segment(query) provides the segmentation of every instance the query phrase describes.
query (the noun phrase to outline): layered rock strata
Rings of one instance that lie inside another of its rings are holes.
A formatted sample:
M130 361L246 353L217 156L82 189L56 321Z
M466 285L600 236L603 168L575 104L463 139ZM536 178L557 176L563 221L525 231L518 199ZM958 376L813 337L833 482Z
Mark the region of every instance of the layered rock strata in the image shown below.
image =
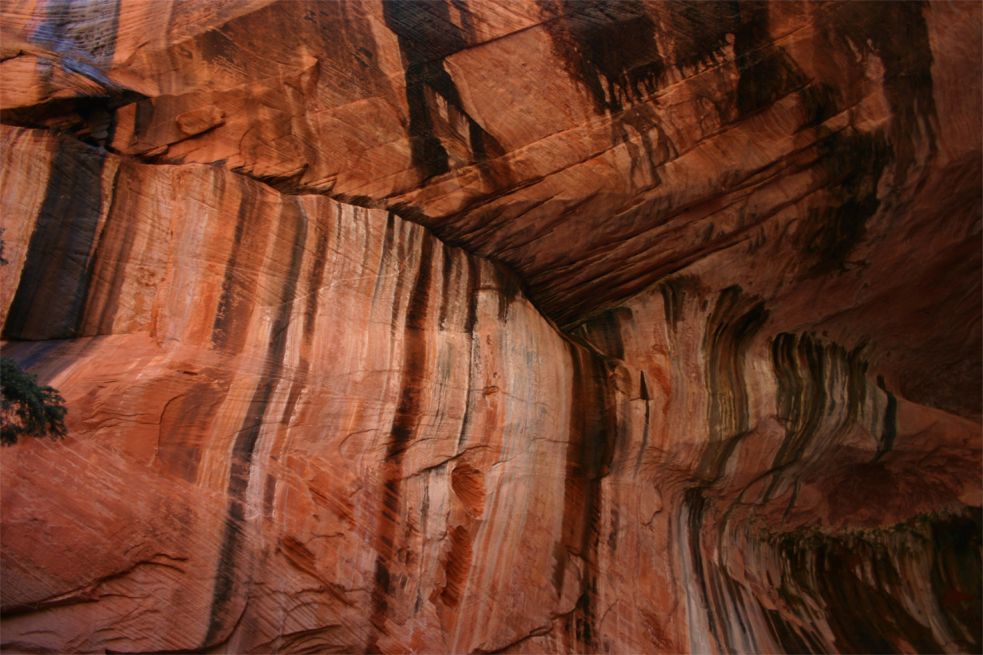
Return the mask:
M26 440L2 452L2 639L4 651L57 652L976 652L981 644L980 100L979 5L902 3L332 2L139 3L6 3L3 8L2 87L3 351L61 391L69 404L69 437L60 442Z

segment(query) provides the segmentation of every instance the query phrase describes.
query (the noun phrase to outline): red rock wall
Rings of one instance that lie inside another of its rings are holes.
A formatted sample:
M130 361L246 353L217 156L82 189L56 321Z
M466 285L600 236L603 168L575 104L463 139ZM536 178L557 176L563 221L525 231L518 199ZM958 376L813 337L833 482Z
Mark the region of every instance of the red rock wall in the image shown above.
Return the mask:
M581 512L601 516L601 483L615 451L637 449L621 412L631 391L614 387L618 367L563 337L517 291L508 273L439 242L422 228L383 211L343 205L321 196L285 196L253 180L211 166L147 166L37 131L4 128L5 152L52 164L46 185L8 167L9 206L40 207L7 242L12 274L22 273L7 322L7 338L25 339L5 348L66 393L72 437L62 443L24 443L4 452L5 641L12 647L148 650L191 649L224 642L231 651L326 646L347 650L409 648L496 649L570 611L595 577L597 526ZM55 552L72 543L89 544L77 555L47 563ZM53 538L40 548L34 521Z
M4 3L0 67L4 267L0 268L3 349L67 399L69 436L61 441L27 440L0 451L2 643L8 651L439 652L970 652L981 645L980 214L980 8L974 4L854 3L322 2L148 3Z
M979 577L980 442L978 422L903 399L872 369L865 346L848 350L818 334L780 332L764 301L733 286L718 292L703 286L696 277L676 277L621 308L582 326L578 334L601 349L637 366L640 386L646 398L647 439L634 466L658 487L664 508L652 523L673 537L667 549L685 593L688 647L695 652L865 652L971 650L980 624L973 613Z

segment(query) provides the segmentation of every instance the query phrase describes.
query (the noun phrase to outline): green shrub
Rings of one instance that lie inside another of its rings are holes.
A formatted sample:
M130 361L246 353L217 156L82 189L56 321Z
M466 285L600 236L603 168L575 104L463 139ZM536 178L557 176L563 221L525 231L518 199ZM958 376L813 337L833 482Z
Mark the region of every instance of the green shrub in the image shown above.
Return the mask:
M12 358L0 357L0 392L3 396L0 400L0 442L4 445L14 444L21 435L40 437L49 436L55 440L66 435L64 418L67 413L63 398L57 390L50 386L39 386L35 376L22 370Z

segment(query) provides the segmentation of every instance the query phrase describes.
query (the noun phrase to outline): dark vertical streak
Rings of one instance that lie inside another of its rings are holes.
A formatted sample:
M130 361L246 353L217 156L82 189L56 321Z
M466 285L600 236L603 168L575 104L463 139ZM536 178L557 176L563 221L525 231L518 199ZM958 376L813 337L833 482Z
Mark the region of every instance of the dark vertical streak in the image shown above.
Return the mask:
M801 597L828 609L825 616L836 651L850 653L884 653L909 651L931 653L952 651L980 653L981 631L980 508L969 508L950 516L923 516L895 526L870 530L860 534L834 535L795 532L783 534L775 545L782 564L781 589L790 609L798 609L796 626L811 626ZM911 614L908 605L898 599L918 597L921 611ZM809 639L812 652L829 651ZM950 643L945 649L937 637L940 631ZM926 612L934 620L926 621Z
M635 473L637 474L640 469L643 458L648 444L650 425L651 401L644 371L640 373L640 398L645 404L644 423L643 425L642 438L635 464Z
M306 386L310 369L310 349L315 327L321 286L323 280L329 236L329 229L325 224L314 222L317 235L313 262L304 291L305 303L303 339L300 349L300 360L294 372L289 392L280 419L281 425L288 426L295 412L297 404ZM275 493L277 477L267 474L264 498L264 511L266 516L272 515L272 504ZM296 207L303 216L305 224L310 223L301 203L295 200ZM340 242L342 234L340 220L335 227L336 240ZM336 216L340 215L340 207L335 207Z
M830 193L829 205L810 209L802 222L802 231L797 237L798 244L811 263L810 273L818 275L848 271L850 253L865 239L867 222L883 204L878 195L878 187L883 173L894 156L894 150L881 131L868 134L857 132L836 132L824 136L817 145L821 173Z
M92 284L87 285L82 303L82 309L75 332L78 336L110 333L117 304L125 278L122 268L129 262L136 223L125 209L118 210L119 197L126 192L119 189L119 181L123 164L116 169L112 183L110 207L106 213L105 220L86 274L89 280L108 281L110 289L96 296L101 305L96 315L91 297Z
M604 312L598 316L587 321L582 325L584 337L605 355L623 361L625 357L624 345L621 330L622 323L628 324L632 323L632 311L628 308L614 308Z
M238 261L245 233L245 226L256 207L256 200L255 191L248 186L241 186L241 196L236 221L233 244L225 269L221 293L214 320L211 338L212 345L216 348L222 348L228 345L230 334L237 328L234 313L239 300L236 293L236 276L239 272Z
M426 91L428 78L438 78L446 85L446 81L439 78L448 77L442 66L438 68L431 64L426 66L431 70L421 70L421 66L410 66L405 73L406 83L406 96L409 107L409 131L412 163L423 175L422 183L433 177L449 171L449 156L441 141L434 133L434 127L427 102Z
M688 521L690 555L697 581L700 601L705 609L709 629L720 652L730 652L733 648L722 628L726 621L716 615L721 581L726 582L715 566L706 566L702 557L702 527L706 504L703 489L720 478L728 460L741 440L749 432L748 400L744 374L745 357L751 342L767 321L768 313L763 304L745 295L739 286L732 286L722 291L708 320L704 340L707 385L710 397L708 411L709 440L698 467L699 483L686 491L682 509Z
M886 393L887 399L884 414L882 435L874 460L877 460L892 449L897 433L897 400L894 394L887 390L883 376L877 375L877 386Z
M743 118L772 105L777 100L806 83L806 78L783 49L775 44L769 32L769 6L764 3L743 3L740 8L740 24L735 31L734 42L734 55L739 74L736 92L736 102L739 118Z
M664 314L669 325L675 332L678 322L682 319L687 289L696 284L694 280L686 275L664 280L658 287L663 299Z
M38 339L67 338L76 336L88 293L91 271L90 258L102 209L102 177L105 155L79 143L69 140L59 140L57 150L53 158L45 195L30 242L18 286L11 304L3 335L6 339Z
M437 135L428 95L439 94L468 124L468 134L474 161L479 163L479 169L484 176L492 175L490 168L480 165L491 156L499 156L505 153L500 144L466 112L454 81L444 68L444 58L467 47L466 35L450 18L447 5L443 2L416 3L399 0L383 0L383 12L386 25L396 34L402 55L407 64L405 71L406 95L409 112L409 135L412 163L426 180L450 171L449 155ZM470 14L466 10L463 14L470 20Z
M394 213L388 211L384 235L383 244L381 250L376 279L373 291L372 302L374 304L380 290L384 276L386 261L392 249L394 230Z
M693 564L693 574L697 581L698 593L698 598L703 608L710 634L713 638L719 652L726 652L721 643L719 631L716 625L716 613L709 601L709 581L705 572L702 554L702 532L703 517L706 506L706 501L703 495L703 490L698 488L692 488L686 491L681 510L687 523L690 560Z
M591 3L577 0L537 0L545 19L544 25L550 37L554 52L563 64L571 78L583 85L591 97L597 113L619 113L630 103L654 92L665 76L666 67L655 40L655 24L643 3L636 0Z
M309 341L312 337L318 310L320 291L327 259L328 229L320 229L315 247L314 262L310 272L307 287L307 300L304 318L304 338Z
M227 492L228 502L227 514L220 552L207 631L202 644L203 648L213 644L227 625L227 614L236 580L237 558L246 527L245 510L245 494L248 486L253 453L263 425L263 418L280 378L280 371L286 351L288 330L307 238L307 219L296 205L285 205L284 209L291 208L292 222L282 215L277 242L288 241L288 229L294 231L288 270L283 280L275 319L271 327L266 363L258 385L248 405L249 409L236 436L233 448Z
M747 393L743 371L745 356L751 341L767 320L768 314L763 304L746 298L738 285L722 291L708 322L704 342L706 357L706 377L710 395L708 419L710 441L701 461L699 473L702 480L711 481L719 477L727 459L748 429Z
M456 9L460 18L462 33L469 42L473 42L476 36L476 32L474 24L474 18L466 0L449 0Z
M787 653L823 653L823 648L808 636L805 640L798 632L798 628L785 621L778 611L761 607L762 612L766 618L772 633Z
M448 311L451 303L451 298L450 289L454 264L453 251L449 249L444 249L442 260L442 274L441 301L439 311L439 320L438 325L441 330L445 329Z
M468 308L467 319L465 325L465 329L468 333L473 334L477 319L477 314L481 277L480 268L476 259L471 256L467 257L468 267Z
M152 121L154 114L154 99L146 98L136 102L136 109L134 121L133 141L138 141L147 131Z
M866 378L867 364L862 357L862 346L849 352L835 344L826 344L807 334L799 336L787 333L779 333L772 342L772 363L776 380L777 416L785 424L785 436L774 457L768 473L775 475L764 493L764 500L771 499L781 479L776 475L799 461L820 434L825 419L834 412L837 389L843 387L847 389L847 402L845 414L825 432L825 443L829 443L858 420L866 397Z
M608 365L602 357L569 343L572 371L571 424L566 459L564 491L564 509L560 542L555 545L553 583L557 594L562 593L568 556L575 555L583 560L585 569L577 605L571 619L575 638L587 650L593 649L597 644L595 640L594 596L597 588L599 543L602 507L602 479L610 472L618 429L614 391L608 383Z
M825 349L806 334L799 340L793 334L782 333L776 336L772 344L772 358L778 384L777 394L778 414L786 423L786 435L773 460L771 469L781 469L796 461L810 441L816 434L826 414L829 397L826 384L829 368ZM770 496L777 481L776 477L766 493L766 498Z
M521 290L521 283L518 277L511 271L500 265L496 264L495 269L499 292L499 307L498 314L500 322L506 322L509 308Z
M932 158L938 152L937 135L938 116L934 100L932 71L933 55L924 8L932 3L912 2L880 2L846 3L837 6L824 26L845 51L877 55L884 68L883 89L892 113L889 132L892 149L896 156L896 187L903 187L922 147L927 145L927 158ZM850 61L859 67L866 65L862 59Z
M382 492L383 502L378 521L377 534L379 541L371 600L370 624L376 630L365 649L370 652L378 650L377 641L379 635L385 633L385 620L392 591L391 565L396 551L396 531L399 519L402 479L402 459L414 433L419 418L426 381L427 343L426 323L430 304L430 280L435 239L428 234L422 233L419 267L406 311L405 338L401 379L401 391L387 448Z
M457 452L466 443L471 417L472 387L474 356L474 330L477 318L477 307L480 282L480 270L475 258L469 255L465 255L468 268L467 301L468 305L464 328L468 336L468 361L467 368L468 374L465 399L465 408L457 445Z
M448 153L434 133L434 127L426 93L427 89L446 89L454 86L443 66L443 57L465 48L465 43L458 29L451 23L447 9L443 2L425 4L384 0L383 13L386 24L397 36L400 48L407 65L405 72L406 96L409 109L409 132L412 163L421 173L425 180L449 170Z
M407 239L412 239L413 232L405 221L400 221L396 227L399 231L398 236L395 240L396 248L395 263L396 273L396 281L392 304L390 325L394 340L398 327L398 321L400 309L400 302L403 291L404 281L405 277L402 273L405 264L407 247Z

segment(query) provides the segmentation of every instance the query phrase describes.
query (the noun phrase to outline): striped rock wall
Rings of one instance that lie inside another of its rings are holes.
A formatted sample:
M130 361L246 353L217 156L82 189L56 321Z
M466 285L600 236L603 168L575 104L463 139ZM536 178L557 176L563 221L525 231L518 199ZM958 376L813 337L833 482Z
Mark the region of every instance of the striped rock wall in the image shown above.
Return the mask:
M0 451L0 644L5 652L975 652L981 650L981 259L980 6L970 3L705 3L440 0L432 2L38 2L23 0L0 7L0 224L7 264L0 268L2 350L67 399L69 436L60 441L28 439Z

